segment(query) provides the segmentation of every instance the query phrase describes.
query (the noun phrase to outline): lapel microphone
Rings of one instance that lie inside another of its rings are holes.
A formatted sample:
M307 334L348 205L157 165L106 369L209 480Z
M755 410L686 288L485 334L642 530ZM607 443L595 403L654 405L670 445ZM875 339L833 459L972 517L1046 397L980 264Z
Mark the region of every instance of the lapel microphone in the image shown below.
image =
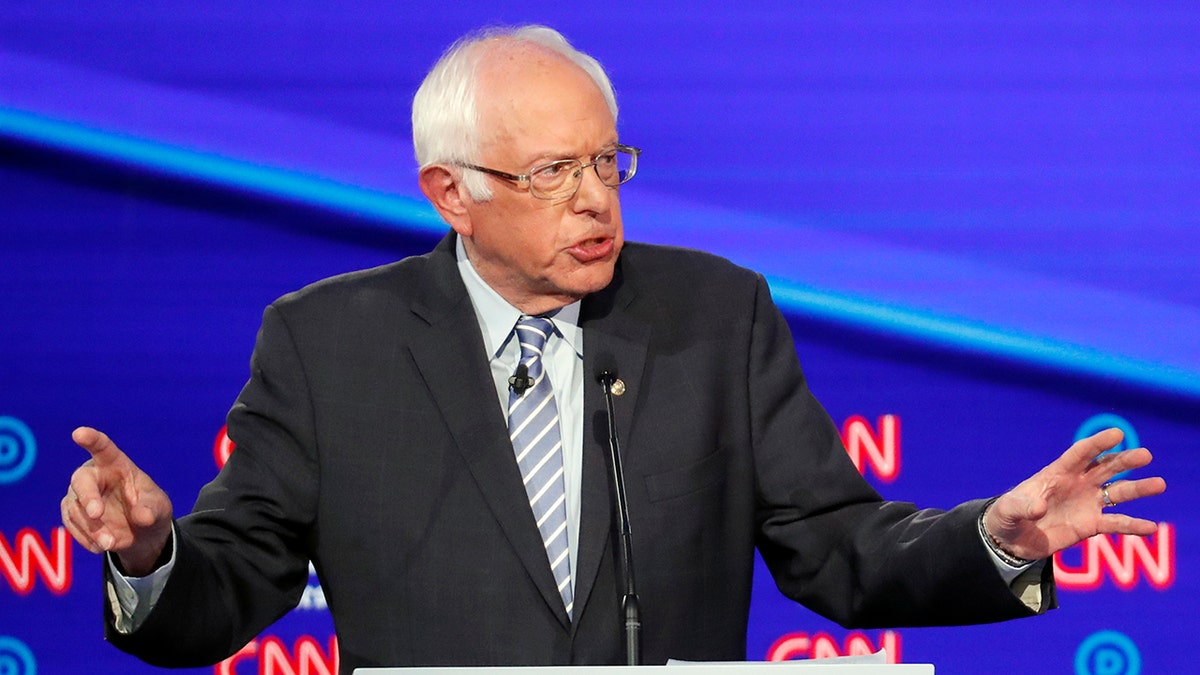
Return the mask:
M512 376L508 378L509 389L522 397L526 390L533 386L533 380L529 377L528 368L524 363L520 363Z

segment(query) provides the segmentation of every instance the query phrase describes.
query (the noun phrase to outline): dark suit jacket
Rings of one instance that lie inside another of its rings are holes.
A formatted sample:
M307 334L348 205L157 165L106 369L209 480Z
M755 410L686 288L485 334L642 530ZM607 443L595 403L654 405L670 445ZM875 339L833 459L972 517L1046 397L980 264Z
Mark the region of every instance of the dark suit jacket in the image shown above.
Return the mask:
M238 447L220 474L201 494L192 514L179 520L178 560L154 612L132 636L108 635L117 645L157 664L213 663L234 652L297 603L314 560L338 634L343 672L365 665L474 664L590 664L623 662L601 388L589 385L585 392L583 477L574 623L564 614L517 471L475 315L455 266L452 235L427 255L323 281L279 300L265 311L248 383L228 416L228 433ZM584 371L589 384L599 363L615 363L628 391L616 401L642 609L644 659L744 659L754 548L758 547L784 594L847 626L950 624L991 621L1030 614L999 578L976 531L980 502L942 513L882 501L849 461L833 424L806 386L786 324L759 275L699 252L629 243L621 255L612 285L583 301ZM1054 589L1047 573L1043 594L1052 605Z

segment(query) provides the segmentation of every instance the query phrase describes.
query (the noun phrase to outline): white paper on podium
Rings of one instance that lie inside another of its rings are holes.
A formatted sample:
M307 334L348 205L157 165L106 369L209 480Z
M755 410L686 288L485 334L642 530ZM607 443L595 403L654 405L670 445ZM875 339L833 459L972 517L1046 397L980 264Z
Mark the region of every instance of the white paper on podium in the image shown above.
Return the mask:
M609 675L644 675L647 670L668 668L670 675L713 675L717 673L730 673L734 675L783 675L790 672L799 675L934 675L934 667L930 664L888 664L886 652L882 650L871 655L842 657L814 660L800 660L776 662L697 662L671 661L665 666L551 666L529 667L427 667L405 668L357 668L353 675Z

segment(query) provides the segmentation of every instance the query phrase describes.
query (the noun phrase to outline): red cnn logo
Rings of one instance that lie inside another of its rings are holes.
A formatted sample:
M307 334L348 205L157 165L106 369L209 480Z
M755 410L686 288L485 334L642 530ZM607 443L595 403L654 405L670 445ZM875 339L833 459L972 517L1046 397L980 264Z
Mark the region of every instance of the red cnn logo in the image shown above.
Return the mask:
M847 635L844 645L840 646L835 639L827 633L821 632L811 636L803 632L793 632L782 636L767 650L766 661L782 661L798 659L819 659L850 655L867 655L878 651L867 636L861 632L853 632ZM880 634L879 649L885 649L887 653L887 662L893 664L900 663L901 638L899 634L893 631L885 631Z
M1114 539L1107 535L1096 535L1067 550L1054 554L1053 561L1055 578L1059 586L1064 589L1090 591L1100 587L1106 572L1118 588L1127 591L1135 586L1139 577L1143 577L1154 589L1163 590L1172 585L1175 579L1175 527L1167 523L1159 523L1157 533L1146 537L1119 535ZM1076 551L1079 555L1079 565L1072 565L1064 560L1064 554Z
M878 433L866 419L856 415L845 420L842 429L842 441L850 458L859 471L865 475L865 465L869 464L874 474L881 480L891 484L900 474L900 417L891 414L879 417L877 422Z
M257 660L257 670L242 673L252 672L258 675L338 675L338 647L335 635L329 638L328 653L324 652L315 638L311 636L301 636L290 651L279 638L271 636L253 640L231 657L214 666L214 675L238 675L237 664L244 660Z
M11 546L7 538L0 533L0 570L17 595L28 595L35 585L35 570L49 590L58 596L68 592L72 581L71 558L71 545L66 528L56 527L50 534L51 546L47 545L37 532L30 528L24 528L17 533Z

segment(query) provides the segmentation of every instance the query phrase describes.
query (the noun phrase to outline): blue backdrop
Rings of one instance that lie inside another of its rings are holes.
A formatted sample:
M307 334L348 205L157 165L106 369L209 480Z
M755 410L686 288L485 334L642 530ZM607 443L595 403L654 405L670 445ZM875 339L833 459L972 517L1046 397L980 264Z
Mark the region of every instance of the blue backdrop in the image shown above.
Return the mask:
M645 148L637 180L621 190L629 238L704 247L765 273L791 322L800 359L866 475L888 497L939 507L1002 491L1047 462L1092 426L1116 424L1154 452L1169 493L1130 511L1162 522L1155 537L1095 539L1056 558L1062 609L1036 619L983 627L858 632L841 629L780 598L765 572L757 576L747 658L805 658L885 646L902 662L934 662L940 673L1122 673L1187 671L1197 599L1197 441L1200 437L1200 235L1200 10L1190 3L1007 3L1004 8L958 3L667 3L633 9L595 5L549 10L505 0L434 7L385 2L145 4L100 0L49 5L0 1L0 673L155 672L103 644L99 560L67 541L58 523L58 500L84 453L69 442L70 429L85 423L105 429L187 509L199 487L215 474L223 415L242 384L261 309L275 297L325 276L426 251L445 229L417 192L408 118L410 96L442 48L482 24L540 22L554 26L607 65L618 90L622 141ZM315 577L301 606L215 673L325 673L332 631Z

